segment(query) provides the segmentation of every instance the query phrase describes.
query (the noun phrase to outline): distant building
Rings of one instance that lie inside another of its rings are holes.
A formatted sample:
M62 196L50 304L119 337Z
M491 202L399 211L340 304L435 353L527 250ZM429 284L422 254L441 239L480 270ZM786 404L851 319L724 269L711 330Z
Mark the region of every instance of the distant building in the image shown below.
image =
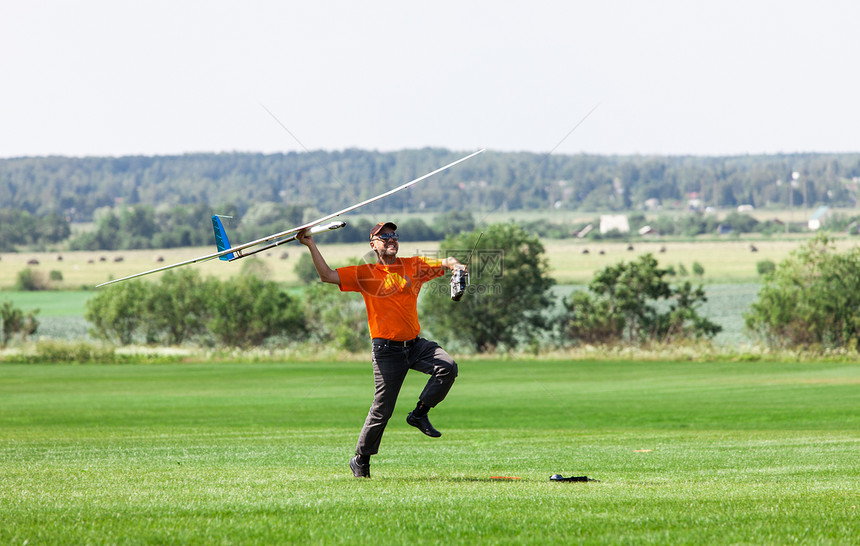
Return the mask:
M627 233L630 231L628 219L626 215L601 215L600 218L599 233L604 234L616 230L620 233Z
M661 201L657 198L649 198L644 201L644 206L645 210L654 211L661 209Z
M820 206L813 214L808 221L808 228L813 231L818 230L823 224L826 219L829 215L829 207L825 206Z
M752 212L756 208L752 205L750 204L742 204L737 207L737 212L741 213L748 212Z

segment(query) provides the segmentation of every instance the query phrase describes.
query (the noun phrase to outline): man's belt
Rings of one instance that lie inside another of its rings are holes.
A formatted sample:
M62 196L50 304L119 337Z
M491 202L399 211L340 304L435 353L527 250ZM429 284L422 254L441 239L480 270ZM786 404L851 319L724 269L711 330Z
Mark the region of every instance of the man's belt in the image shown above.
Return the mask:
M410 347L416 343L418 339L418 337L410 340L403 341L399 341L391 340L383 338L373 338L371 343L391 347L406 348Z

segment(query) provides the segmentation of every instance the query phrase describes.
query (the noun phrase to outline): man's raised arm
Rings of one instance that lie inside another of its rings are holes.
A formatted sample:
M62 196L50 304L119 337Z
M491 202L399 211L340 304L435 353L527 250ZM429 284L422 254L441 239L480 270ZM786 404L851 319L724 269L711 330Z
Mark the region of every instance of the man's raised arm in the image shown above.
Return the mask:
M297 240L308 248L311 254L312 259L321 281L324 282L340 285L341 283L339 275L337 271L330 268L315 243L311 235L307 233L307 230L303 230L297 234Z

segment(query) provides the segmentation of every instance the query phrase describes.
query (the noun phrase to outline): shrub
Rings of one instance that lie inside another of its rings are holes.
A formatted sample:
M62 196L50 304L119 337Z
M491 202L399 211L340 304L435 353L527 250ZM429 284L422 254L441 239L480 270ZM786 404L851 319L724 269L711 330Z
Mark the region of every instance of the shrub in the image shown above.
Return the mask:
M274 282L261 280L255 275L248 274L223 282L211 278L203 280L195 269L166 272L159 283L146 283L137 279L112 285L88 301L85 317L93 326L90 331L94 338L122 345L138 341L176 345L196 337L211 334L225 345L246 347L260 344L265 338L280 335L293 336L304 332L304 319L300 305Z
M253 276L263 280L270 280L272 276L271 267L264 261L256 256L252 258L248 258L243 260L240 272L240 276Z
M694 288L688 280L676 288L671 287L664 279L668 272L657 267L657 260L650 254L646 254L629 263L621 262L597 272L589 285L589 292L576 292L570 297L563 300L564 312L560 323L562 337L574 342L597 343L612 343L624 340L634 343L708 337L712 337L721 331L720 326L698 315L696 308L706 301L702 286ZM660 300L669 301L668 310L661 312L656 304Z
M562 335L579 343L594 344L607 344L622 341L624 330L624 321L622 316L612 313L611 302L608 298L597 299L586 291L577 291L562 302L567 312L564 323Z
M211 304L212 316L208 325L214 335L224 345L243 347L258 345L268 337L280 335L293 336L305 333L305 322L299 303L271 281L265 281L253 276L243 276L217 284Z
M144 304L150 289L140 280L135 279L111 285L87 301L84 318L94 326L90 331L92 337L123 345L131 344L146 318L144 314Z
M698 261L694 261L691 268L693 275L700 277L704 276L705 270L703 266Z
M745 316L745 323L748 330L772 346L781 347L806 347L816 345L827 348L860 348L860 317L856 314L860 305L860 249L855 247L843 253L837 252L832 240L822 234L793 252L768 275L759 293L759 298Z
M142 303L145 340L150 343L159 342L169 345L177 345L205 333L207 323L211 318L211 299L216 290L217 280L203 280L196 269L187 268L165 272L160 283L152 287Z
M15 286L16 290L25 291L36 291L48 289L48 282L43 272L34 270L28 267L20 271L17 276L17 280Z
M767 259L768 260L762 260L757 262L756 267L759 275L764 275L775 272L776 267L775 263L771 260Z
M469 266L471 285L461 300L455 303L450 300L449 275L428 283L422 293L422 321L434 335L450 340L467 344L479 352L490 351L498 347L514 348L521 344L532 342L546 326L546 312L552 304L550 289L555 282L549 276L549 267L542 244L538 238L514 224L495 224L487 227ZM446 238L441 247L442 257L453 255L464 263L480 234L476 231Z
M5 348L14 335L20 335L22 339L35 333L38 329L39 323L35 317L39 311L38 309L25 313L14 305L11 301L5 300L0 307L0 326L2 326L2 337L0 337L0 344Z
M311 341L349 351L357 351L368 347L369 337L366 312L363 300L360 294L351 292L343 293L335 286L318 282L308 287L304 293L304 313L309 337Z
M300 281L306 284L312 284L319 281L319 276L312 259L311 254L306 252L301 254L294 268L294 270Z

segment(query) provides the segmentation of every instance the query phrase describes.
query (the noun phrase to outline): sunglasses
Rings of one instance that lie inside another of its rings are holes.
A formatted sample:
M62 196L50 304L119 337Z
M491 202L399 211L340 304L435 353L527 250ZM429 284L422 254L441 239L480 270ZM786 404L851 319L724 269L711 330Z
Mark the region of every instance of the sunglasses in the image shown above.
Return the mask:
M393 232L394 233L388 233L376 235L375 238L377 238L383 241L384 242L388 242L389 240L398 241L399 237L397 233Z

